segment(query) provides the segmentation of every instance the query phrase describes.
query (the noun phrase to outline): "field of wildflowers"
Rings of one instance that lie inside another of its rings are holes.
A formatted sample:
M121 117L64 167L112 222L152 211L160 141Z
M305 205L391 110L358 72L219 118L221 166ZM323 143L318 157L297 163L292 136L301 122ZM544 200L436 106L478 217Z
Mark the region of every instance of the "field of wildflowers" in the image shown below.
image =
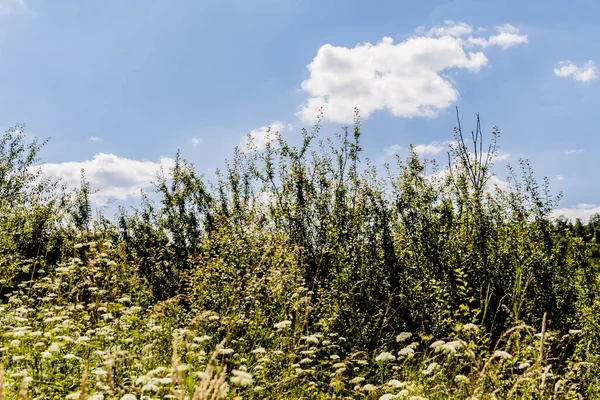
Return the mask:
M147 195L134 213L123 210L114 220L91 216L90 188L83 175L81 188L67 193L55 182L43 181L32 169L42 145L27 142L20 130L9 130L0 141L0 398L7 399L415 399L595 398L600 395L600 297L600 280L597 220L583 226L549 218L554 202L546 183L538 185L526 160L510 173L510 189L493 188L489 183L499 132L495 128L488 151L482 152L480 131L470 148L457 127L447 170L414 154L387 170L385 179L367 159L361 159L359 115L354 126L331 140L319 140L319 126L303 133L303 143L295 148L280 138L264 151L236 151L228 167L212 184L196 174L192 165L178 157L175 168L158 177L154 196Z

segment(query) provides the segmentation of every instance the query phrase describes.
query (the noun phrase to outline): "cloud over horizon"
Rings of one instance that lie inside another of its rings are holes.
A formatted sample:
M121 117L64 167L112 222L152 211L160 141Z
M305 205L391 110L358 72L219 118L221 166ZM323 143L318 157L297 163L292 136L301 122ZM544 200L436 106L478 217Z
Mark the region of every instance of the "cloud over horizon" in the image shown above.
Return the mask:
M590 218L596 214L600 214L600 205L592 204L581 203L571 207L561 208L553 210L552 215L555 218L562 216L574 222L576 219L580 219L583 223L587 223Z
M163 157L157 162L134 160L117 156L113 154L99 153L94 156L92 160L58 163L47 163L40 166L43 176L57 179L61 178L70 188L80 187L82 168L92 190L99 190L91 196L91 200L98 205L105 205L111 199L125 200L131 197L139 197L141 190L151 187L151 182L155 180L158 172L162 166L165 172L174 165L174 159Z
M282 121L274 121L268 125L260 127L251 131L246 135L242 137L239 145L242 151L246 152L256 150L260 151L266 148L267 144L275 140L278 134L282 133L287 128L291 128L291 125L287 124L287 125Z

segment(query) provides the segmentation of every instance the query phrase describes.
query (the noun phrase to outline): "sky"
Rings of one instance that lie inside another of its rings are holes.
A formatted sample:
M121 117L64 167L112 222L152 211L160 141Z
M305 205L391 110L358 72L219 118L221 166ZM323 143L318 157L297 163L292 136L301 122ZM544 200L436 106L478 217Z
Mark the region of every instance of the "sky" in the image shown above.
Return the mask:
M363 154L381 163L407 154L409 143L423 156L443 162L456 124L455 107L459 108L464 129L472 129L478 111L486 134L499 125L501 151L496 172L499 182L507 177L506 163L517 167L519 158L528 158L538 177L549 176L553 193L564 192L557 214L585 220L600 210L600 141L594 116L600 108L600 23L600 1L424 0L411 2L338 0L110 0L91 2L56 0L0 0L0 130L24 123L28 135L51 139L42 152L43 172L77 187L82 167L96 193L93 199L98 208L111 201L136 202L142 189L148 191L159 167L169 168L177 150L209 178L233 153L234 146L246 146L249 133L260 148L271 139L267 127L293 142L299 138L302 127L311 128L321 107L324 114L323 134L330 137L352 122L354 106L361 110Z

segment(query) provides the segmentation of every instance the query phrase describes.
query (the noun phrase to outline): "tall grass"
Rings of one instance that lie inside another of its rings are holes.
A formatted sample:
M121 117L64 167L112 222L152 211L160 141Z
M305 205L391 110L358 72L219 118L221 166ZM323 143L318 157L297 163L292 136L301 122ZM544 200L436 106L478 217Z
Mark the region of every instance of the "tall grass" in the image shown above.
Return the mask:
M469 144L458 123L446 167L412 153L379 171L362 153L360 119L357 112L354 127L345 128L333 139L320 139L320 125L302 132L301 143L295 147L279 136L264 149L238 149L213 183L196 174L193 165L177 156L174 168L158 176L155 195L147 195L132 214L122 210L115 220L92 219L89 206L91 190L82 173L82 187L73 193L61 192L51 181L40 186L30 172L41 146L25 146L19 130L8 130L0 148L0 163L21 178L15 181L0 180L0 185L12 185L16 194L9 204L0 202L0 257L2 302L0 306L0 398L125 399L312 398L435 399L458 398L592 398L598 394L599 312L599 277L595 238L575 226L551 220L550 213L558 199L551 197L547 180L538 186L527 160L509 171L509 187L504 190L491 184L500 133L496 127L486 148L478 119Z

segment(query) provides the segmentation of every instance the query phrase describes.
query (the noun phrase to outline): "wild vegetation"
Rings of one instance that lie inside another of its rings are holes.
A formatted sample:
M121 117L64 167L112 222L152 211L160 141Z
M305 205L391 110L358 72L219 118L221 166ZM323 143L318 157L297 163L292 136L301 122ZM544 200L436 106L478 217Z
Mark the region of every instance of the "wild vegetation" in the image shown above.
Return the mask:
M494 128L489 139L484 138L478 122L473 133L465 136L460 125L455 128L453 145L442 164L420 158L415 152L380 171L362 154L358 113L353 127L344 128L334 139L321 139L319 126L302 132L302 142L296 148L279 136L264 149L236 149L232 159L212 182L197 174L193 165L177 155L175 166L157 177L154 193L146 194L135 211L121 210L114 220L91 215L92 190L83 173L81 187L69 193L59 183L42 179L35 167L43 142L28 142L21 128L9 129L0 141L0 399L269 399L417 399L596 398L600 396L600 246L600 215L585 224L552 219L551 212L558 199L551 195L548 181L538 184L527 160L509 170L508 188L495 187L492 173L500 132Z

